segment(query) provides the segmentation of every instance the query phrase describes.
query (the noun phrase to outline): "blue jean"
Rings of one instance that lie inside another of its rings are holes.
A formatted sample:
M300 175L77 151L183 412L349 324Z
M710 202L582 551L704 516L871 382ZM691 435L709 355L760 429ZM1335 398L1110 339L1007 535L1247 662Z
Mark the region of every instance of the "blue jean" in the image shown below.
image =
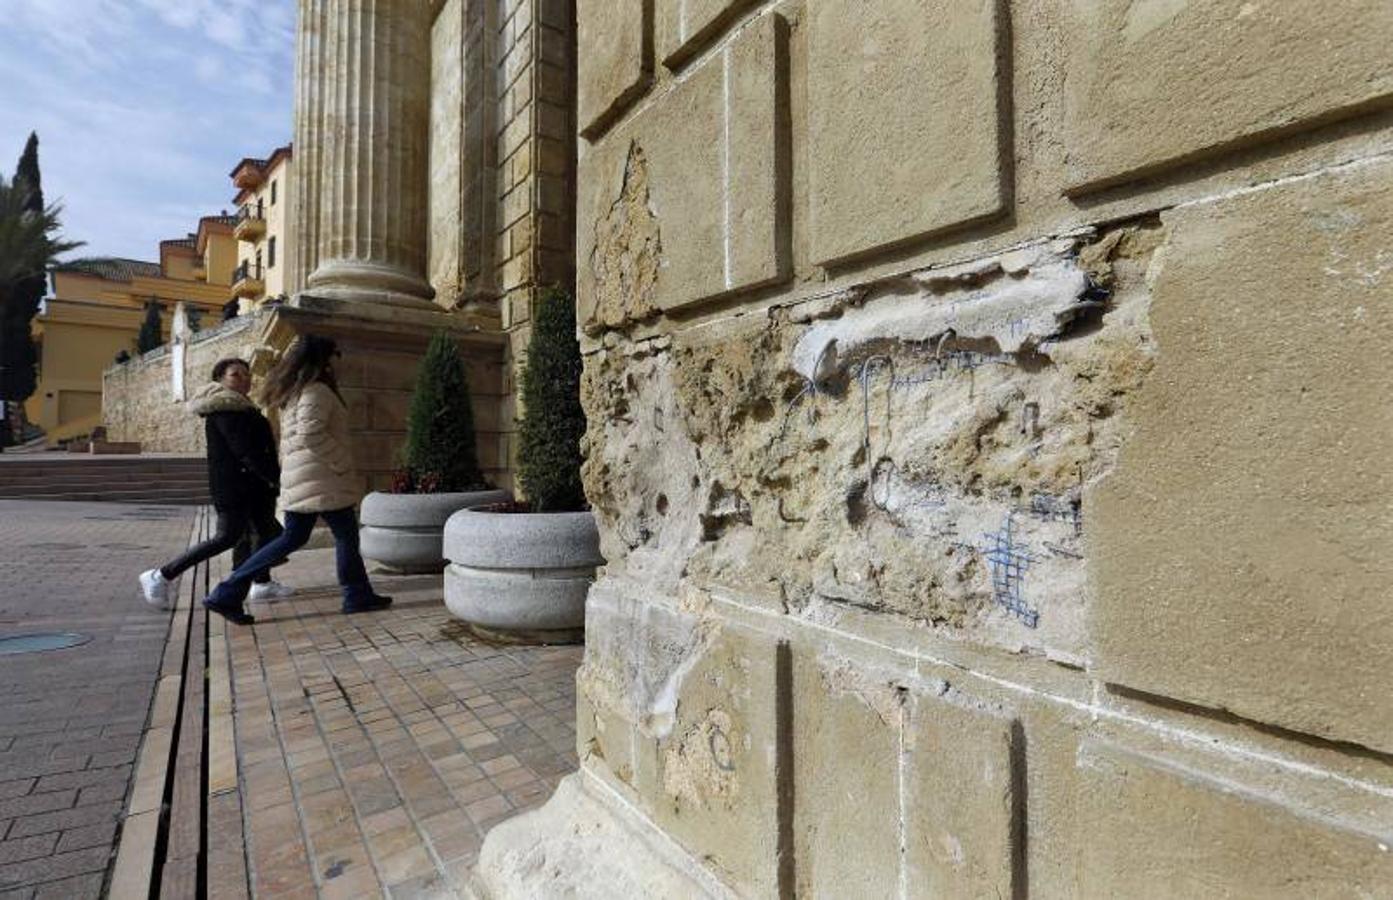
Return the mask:
M354 507L346 508L322 512L285 512L285 529L280 536L263 545L239 566L207 596L206 602L219 606L241 608L244 604L254 576L268 565L289 555L307 542L317 519L322 516L335 538L337 576L346 605L366 600L373 593L359 548L359 531Z

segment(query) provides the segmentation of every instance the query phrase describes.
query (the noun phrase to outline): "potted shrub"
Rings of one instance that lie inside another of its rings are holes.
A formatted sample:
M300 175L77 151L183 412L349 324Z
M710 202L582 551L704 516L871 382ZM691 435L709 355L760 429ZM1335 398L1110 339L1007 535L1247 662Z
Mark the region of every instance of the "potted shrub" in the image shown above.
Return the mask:
M573 304L568 294L553 288L538 301L522 382L524 411L519 433L518 482L524 501L475 506L451 515L445 529L445 599L450 612L475 629L496 637L532 642L575 641L583 637L585 598L597 566L604 562L599 552L599 534L582 489L580 442L586 426L579 398L581 362Z
M439 572L444 566L442 544L444 524L453 512L477 504L510 500L510 492L492 489L478 469L471 401L463 361L454 342L443 331L435 333L421 362L411 403L400 469L394 475L390 492L372 492L364 498L361 509L361 550L364 557L401 572Z

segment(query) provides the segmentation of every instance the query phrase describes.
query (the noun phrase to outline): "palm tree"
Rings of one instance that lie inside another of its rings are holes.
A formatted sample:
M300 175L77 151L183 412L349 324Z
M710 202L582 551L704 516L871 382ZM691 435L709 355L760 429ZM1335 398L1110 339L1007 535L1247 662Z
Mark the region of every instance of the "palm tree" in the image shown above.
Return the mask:
M41 212L27 209L30 192L26 182L11 183L0 174L0 306L9 299L10 289L20 281L44 273L60 254L82 246L82 242L55 240L52 234L59 229L60 204L49 204Z
M35 381L35 354L30 333L30 323L37 308L33 281L44 278L48 268L60 254L79 247L81 243L55 239L61 210L58 204L40 207L34 190L25 178L10 183L0 176L0 403L10 403L9 412L0 430L0 447L7 446L17 437L13 431L19 417L18 405L33 392Z

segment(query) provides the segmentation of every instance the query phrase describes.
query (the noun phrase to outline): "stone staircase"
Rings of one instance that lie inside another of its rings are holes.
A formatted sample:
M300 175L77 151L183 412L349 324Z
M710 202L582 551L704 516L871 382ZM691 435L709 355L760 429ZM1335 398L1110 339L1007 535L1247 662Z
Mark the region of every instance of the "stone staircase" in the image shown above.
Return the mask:
M170 455L94 456L51 453L0 454L0 499L36 499L40 500L188 505L201 505L209 502L206 461L202 456Z

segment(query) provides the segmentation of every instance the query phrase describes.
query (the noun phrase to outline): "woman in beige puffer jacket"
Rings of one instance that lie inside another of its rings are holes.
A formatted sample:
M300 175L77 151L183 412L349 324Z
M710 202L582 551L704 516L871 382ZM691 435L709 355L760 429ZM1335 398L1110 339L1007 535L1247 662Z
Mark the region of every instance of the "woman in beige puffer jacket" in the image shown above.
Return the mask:
M253 621L243 608L252 578L264 565L289 555L307 542L317 518L324 518L335 538L337 573L343 595L343 613L356 613L386 608L392 601L373 592L359 548L359 530L354 506L362 498L349 444L347 409L338 391L332 363L339 355L333 340L313 335L301 335L267 378L263 396L266 407L280 409L281 498L285 516L285 531L257 551L211 592L203 603L207 609L242 625Z
M281 415L280 451L282 463L281 496L283 509L292 512L321 512L351 507L359 502L361 495L349 444L347 411L343 402L329 385L320 380L304 386L295 402L287 404Z

